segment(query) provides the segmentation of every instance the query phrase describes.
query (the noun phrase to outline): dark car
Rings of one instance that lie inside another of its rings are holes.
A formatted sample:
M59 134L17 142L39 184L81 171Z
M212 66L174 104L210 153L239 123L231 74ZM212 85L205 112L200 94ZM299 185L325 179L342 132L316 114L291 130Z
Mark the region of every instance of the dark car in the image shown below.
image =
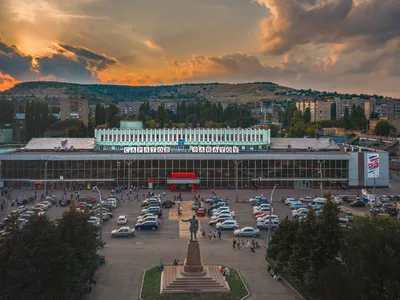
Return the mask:
M352 202L348 205L351 207L365 207L366 205L363 201L359 200L356 200Z
M265 199L260 199L262 200L257 200L251 204L253 205L251 206L259 206L261 204L268 204L269 202L269 201Z
M3 228L8 224L9 220L8 218L3 218L0 222L0 228Z
M162 207L168 208L172 208L173 205L175 205L175 202L171 200L165 200L164 202L163 200Z
M155 230L158 229L159 225L157 222L151 221L146 221L142 223L137 223L135 226L135 228L136 230L149 229Z
M65 206L69 206L71 204L71 200L63 200L60 202L60 206L65 207Z

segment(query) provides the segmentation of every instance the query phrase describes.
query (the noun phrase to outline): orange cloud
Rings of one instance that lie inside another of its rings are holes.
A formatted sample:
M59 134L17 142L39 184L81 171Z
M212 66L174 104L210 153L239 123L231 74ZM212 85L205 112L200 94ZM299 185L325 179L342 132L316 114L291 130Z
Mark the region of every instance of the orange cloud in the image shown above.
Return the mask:
M18 81L9 75L7 74L3 74L1 71L0 74L0 92L7 90L11 88L16 85L16 84L20 82Z
M142 75L134 72L124 73L123 75L115 74L111 74L106 71L104 72L100 72L98 75L99 80L103 83L123 85L139 86L144 85L142 86L153 85L159 85L165 83L165 82L154 76Z
M146 40L144 43L146 46L152 50L157 51L161 51L163 50L161 46L150 40Z

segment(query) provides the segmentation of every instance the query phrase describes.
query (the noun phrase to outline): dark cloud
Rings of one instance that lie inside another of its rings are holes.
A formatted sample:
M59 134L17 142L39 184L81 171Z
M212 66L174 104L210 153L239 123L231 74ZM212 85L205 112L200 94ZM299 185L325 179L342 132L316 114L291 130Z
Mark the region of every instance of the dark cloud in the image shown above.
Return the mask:
M296 47L307 44L345 43L352 44L356 47L369 48L379 46L400 36L400 0L360 0L356 1L348 0L302 1L314 5L310 8L306 8L297 0L258 0L265 5L272 11L272 16L263 21L263 49L265 53L274 54L281 54L291 50Z
M65 44L59 44L54 50L55 54L35 58L35 67L32 66L33 61L33 57L20 52L17 47L5 43L0 40L0 72L7 74L18 80L37 80L43 77L47 77L51 76L63 80L75 82L98 82L98 72L106 69L110 66L114 65L118 62L113 58L109 58L104 55L98 54L82 47L77 47ZM73 53L72 57L69 53Z
M26 56L20 53L16 47L12 45L8 45L1 41L0 42L0 72L11 75L13 77L18 79L23 78L27 78L28 80L33 79L32 68L32 56Z

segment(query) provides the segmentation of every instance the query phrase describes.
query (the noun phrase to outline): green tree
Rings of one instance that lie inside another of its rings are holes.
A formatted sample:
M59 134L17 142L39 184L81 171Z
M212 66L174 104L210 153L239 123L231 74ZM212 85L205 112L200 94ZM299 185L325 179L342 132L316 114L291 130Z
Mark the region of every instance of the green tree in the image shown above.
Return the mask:
M95 121L96 125L102 125L106 124L107 120L106 111L103 105L101 104L96 104L95 113Z
M77 119L72 119L70 120L58 121L51 126L50 129L53 130L58 131L63 130L67 130L68 134L68 137L87 137L88 129L82 121Z
M280 127L279 125L271 124L269 126L268 124L268 129L270 129L271 135L271 137L279 137L280 133Z
M27 138L30 139L36 137L41 137L44 131L45 131L49 128L50 124L48 106L46 102L39 100L31 100L26 105L26 113L25 118L27 133Z
M114 104L110 104L106 109L106 116L107 124L109 128L119 128L120 122L119 114L119 110L118 106Z
M9 124L13 124L15 113L15 108L13 102L9 100L3 99L1 99L0 102L0 125Z
M307 109L306 107L305 113L304 111L303 118L305 123L310 123L311 121L311 111L309 107Z
M336 103L332 102L334 103L331 103L331 120L336 120L337 117L336 112Z
M395 136L397 132L396 128L386 120L380 120L382 121L378 121L374 130L374 134L380 136Z

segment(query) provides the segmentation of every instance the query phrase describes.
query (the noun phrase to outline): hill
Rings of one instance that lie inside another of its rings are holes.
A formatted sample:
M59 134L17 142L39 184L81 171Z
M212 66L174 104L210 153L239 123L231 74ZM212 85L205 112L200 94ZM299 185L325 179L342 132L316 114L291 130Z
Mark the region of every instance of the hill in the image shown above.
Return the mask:
M196 100L206 99L212 101L244 103L257 101L263 98L275 99L283 97L279 95L295 92L296 90L268 82L262 82L235 84L218 83L200 84L186 84L154 86L134 86L91 84L78 84L58 82L49 82L42 81L38 82L26 82L15 85L14 87L2 93L2 95L10 96L15 103L23 103L33 98L45 99L48 103L57 102L60 98L69 97L83 97L88 99L93 104L99 102L143 101L144 100Z

